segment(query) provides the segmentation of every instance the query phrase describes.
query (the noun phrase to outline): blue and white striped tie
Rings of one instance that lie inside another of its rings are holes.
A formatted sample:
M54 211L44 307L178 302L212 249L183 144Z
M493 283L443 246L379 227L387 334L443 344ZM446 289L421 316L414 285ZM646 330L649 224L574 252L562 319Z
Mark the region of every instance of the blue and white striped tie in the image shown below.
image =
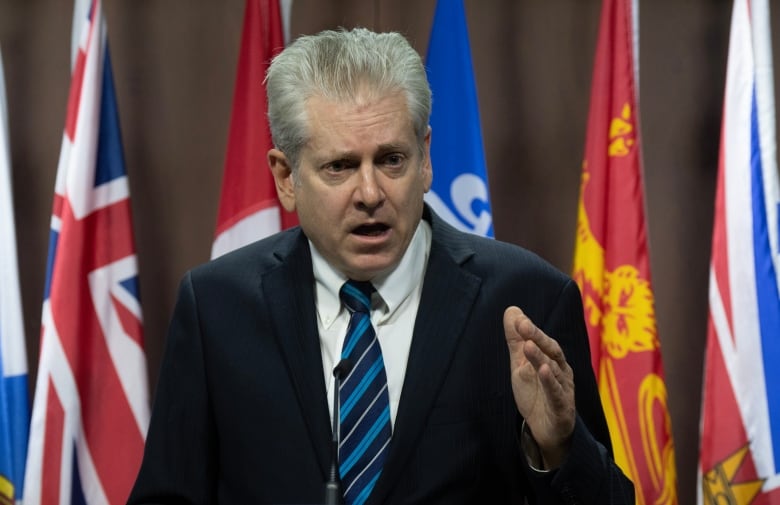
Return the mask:
M380 345L370 319L371 294L374 288L369 282L347 281L340 290L341 301L350 312L350 319L341 357L352 362L352 369L342 383L339 391L340 399L340 428L339 463L342 488L347 505L360 505L365 503L381 473L391 437L391 428L387 379Z

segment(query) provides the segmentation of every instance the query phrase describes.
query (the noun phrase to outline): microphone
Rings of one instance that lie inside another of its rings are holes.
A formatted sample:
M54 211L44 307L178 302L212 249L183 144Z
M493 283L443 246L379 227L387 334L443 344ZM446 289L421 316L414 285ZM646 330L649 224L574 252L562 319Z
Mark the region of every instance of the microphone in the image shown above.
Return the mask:
M339 427L340 413L340 399L339 392L342 380L349 374L352 368L352 362L347 359L342 359L333 370L334 380L333 403L332 438L332 454L330 472L328 480L325 485L325 505L340 505L343 499L338 472L338 455L340 439Z

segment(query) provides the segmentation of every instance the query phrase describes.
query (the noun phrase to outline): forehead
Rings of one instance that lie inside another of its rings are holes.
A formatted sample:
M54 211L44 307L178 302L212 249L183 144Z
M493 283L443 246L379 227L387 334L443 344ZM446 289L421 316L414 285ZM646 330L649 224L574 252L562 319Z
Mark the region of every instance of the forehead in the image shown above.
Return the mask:
M371 145L397 145L414 144L415 134L411 117L404 94L398 92L376 97L361 95L348 101L330 99L319 95L312 96L307 101L305 106L308 128L308 138L307 147L316 150L349 151Z

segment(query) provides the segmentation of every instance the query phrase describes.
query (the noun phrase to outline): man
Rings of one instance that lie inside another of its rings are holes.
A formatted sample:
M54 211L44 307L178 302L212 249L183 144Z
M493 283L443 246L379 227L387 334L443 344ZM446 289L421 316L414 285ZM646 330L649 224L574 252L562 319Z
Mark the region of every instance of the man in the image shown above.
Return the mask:
M422 201L432 182L429 117L432 98L420 58L402 36L359 29L301 37L274 59L267 76L270 121L275 147L267 156L283 206L298 213L300 227L273 236L190 271L183 279L168 338L142 467L129 503L322 503L331 468L337 460L342 493L347 504L494 504L633 504L633 487L610 459L608 434L591 367L579 293L574 283L541 259L516 246L464 234L443 223ZM338 450L332 448L331 416L336 409Z

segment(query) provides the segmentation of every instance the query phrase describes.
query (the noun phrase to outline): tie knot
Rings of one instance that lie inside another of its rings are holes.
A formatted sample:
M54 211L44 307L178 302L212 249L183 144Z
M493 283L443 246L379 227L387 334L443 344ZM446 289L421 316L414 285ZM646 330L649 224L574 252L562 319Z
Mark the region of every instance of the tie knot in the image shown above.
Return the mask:
M340 291L340 297L342 302L350 312L358 312L369 313L371 305L371 295L374 291L374 287L370 282L364 281L354 281L350 280L343 284Z

